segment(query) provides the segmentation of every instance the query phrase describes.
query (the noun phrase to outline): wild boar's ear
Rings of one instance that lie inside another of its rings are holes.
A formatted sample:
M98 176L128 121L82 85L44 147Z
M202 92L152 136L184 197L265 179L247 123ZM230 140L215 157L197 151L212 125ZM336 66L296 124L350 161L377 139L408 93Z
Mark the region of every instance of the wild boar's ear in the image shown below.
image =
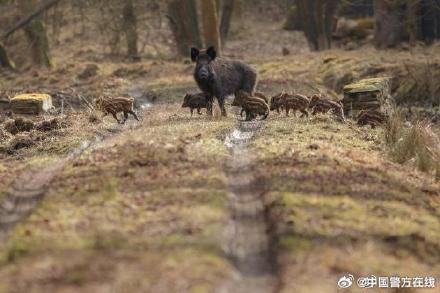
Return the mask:
M200 52L199 51L197 48L191 48L191 60L194 62L196 62L197 58L198 57Z
M207 50L207 52L206 50L208 56L209 56L211 61L215 59L217 55L215 48L212 46L210 46Z

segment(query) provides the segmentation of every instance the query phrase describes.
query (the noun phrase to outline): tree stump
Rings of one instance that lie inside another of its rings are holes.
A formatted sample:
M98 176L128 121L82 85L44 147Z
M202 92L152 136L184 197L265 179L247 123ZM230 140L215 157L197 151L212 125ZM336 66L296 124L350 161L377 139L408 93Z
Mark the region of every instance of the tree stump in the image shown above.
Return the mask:
M12 98L10 101L12 111L16 114L20 114L37 115L41 113L47 112L52 109L52 99L50 95L44 94L22 94Z

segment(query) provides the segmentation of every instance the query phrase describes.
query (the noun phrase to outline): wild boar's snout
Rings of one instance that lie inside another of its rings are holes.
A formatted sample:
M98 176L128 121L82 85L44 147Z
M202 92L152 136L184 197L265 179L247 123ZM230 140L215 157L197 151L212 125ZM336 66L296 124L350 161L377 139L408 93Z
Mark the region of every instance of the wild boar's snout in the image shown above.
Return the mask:
M209 78L209 68L208 70L207 66L203 66L199 68L198 73L199 78L203 80L208 80Z

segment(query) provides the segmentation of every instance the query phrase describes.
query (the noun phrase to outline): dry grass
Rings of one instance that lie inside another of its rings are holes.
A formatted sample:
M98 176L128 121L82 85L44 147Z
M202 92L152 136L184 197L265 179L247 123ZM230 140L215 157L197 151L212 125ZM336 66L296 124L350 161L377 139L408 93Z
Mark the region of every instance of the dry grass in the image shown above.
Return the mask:
M268 118L254 144L259 160L256 171L258 180L266 191L265 198L271 207L270 216L275 224L280 246L278 252L282 287L279 292L338 292L337 279L348 271L357 276L376 274L381 275L432 275L439 271L438 263L440 256L437 252L440 232L439 225L440 206L436 197L438 187L424 174L390 162L384 154L382 139L383 129L358 128L351 120L344 124L338 123L327 115L307 118L288 118L274 114ZM401 128L397 124L389 137L389 141L399 141Z
M430 123L422 120L416 120L408 127L406 127L400 114L396 112L389 120L384 132L384 138L390 154L393 160L400 164L404 164L408 163L413 165L420 171L434 175L438 179L440 179L440 140L436 133L434 132Z

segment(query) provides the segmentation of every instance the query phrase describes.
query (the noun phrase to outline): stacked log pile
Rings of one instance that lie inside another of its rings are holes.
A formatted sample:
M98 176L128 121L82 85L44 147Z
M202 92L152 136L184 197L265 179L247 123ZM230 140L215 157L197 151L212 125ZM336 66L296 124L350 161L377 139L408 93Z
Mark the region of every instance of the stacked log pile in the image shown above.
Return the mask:
M356 117L361 110L375 110L388 113L390 110L392 102L390 94L390 90L389 79L384 77L379 78L363 79L358 82L346 85L343 89L344 97L342 101L344 109L344 114L349 117Z

